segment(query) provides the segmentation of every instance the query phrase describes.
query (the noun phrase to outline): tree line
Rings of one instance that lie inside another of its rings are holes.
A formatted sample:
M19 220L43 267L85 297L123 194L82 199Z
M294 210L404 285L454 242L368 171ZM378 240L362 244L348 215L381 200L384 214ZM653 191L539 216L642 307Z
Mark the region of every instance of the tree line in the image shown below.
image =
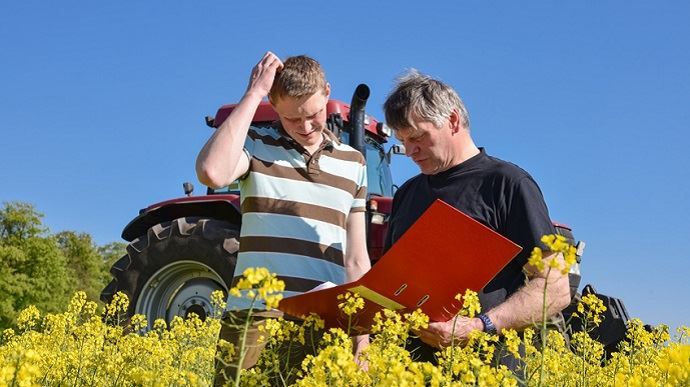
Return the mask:
M74 291L81 290L85 291L90 299L98 301L101 289L110 281L109 269L111 265L125 253L126 243L114 242L98 247L88 233L71 231L62 231L53 234L42 224L43 215L30 204L22 202L5 202L0 210L0 331L13 326L17 314L26 307L33 304L44 313L63 311Z

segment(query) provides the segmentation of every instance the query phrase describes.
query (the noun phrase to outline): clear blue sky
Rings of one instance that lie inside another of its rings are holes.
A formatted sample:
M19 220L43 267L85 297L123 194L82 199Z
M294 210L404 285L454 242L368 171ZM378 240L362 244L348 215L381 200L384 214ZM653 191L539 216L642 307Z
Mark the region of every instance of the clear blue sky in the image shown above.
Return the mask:
M251 68L268 49L283 57L306 53L322 61L336 98L348 101L358 82L371 85L370 114L382 118L381 105L396 76L409 66L438 77L457 88L469 108L475 141L492 155L520 164L539 181L554 219L571 225L588 246L583 261L583 281L593 283L601 291L623 298L630 313L649 323L690 324L690 253L686 244L690 239L689 113L690 95L690 3L683 1L518 2L510 1L387 2L381 1L328 2L320 1L278 2L76 2L2 1L0 17L0 201L22 200L32 203L44 214L51 231L72 230L91 233L99 244L118 240L122 228L145 205L181 195L183 181L196 181L193 160L211 132L202 121L222 104L239 100ZM417 173L415 165L402 157L395 159L394 177L398 184Z

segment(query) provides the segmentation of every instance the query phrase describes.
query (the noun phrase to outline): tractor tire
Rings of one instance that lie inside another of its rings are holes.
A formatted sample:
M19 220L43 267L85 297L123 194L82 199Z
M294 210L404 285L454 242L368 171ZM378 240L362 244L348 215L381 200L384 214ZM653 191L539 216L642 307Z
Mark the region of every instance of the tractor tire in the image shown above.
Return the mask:
M150 330L155 319L163 319L169 324L175 316L186 317L191 313L195 313L203 319L212 314L211 292L221 289L226 295L232 280L239 247L239 227L231 223L214 219L185 217L158 224L150 228L147 233L132 241L127 247L127 253L111 267L112 280L101 293L101 300L108 303L117 292L124 292L129 298L130 302L126 318L136 314L142 314L146 317Z

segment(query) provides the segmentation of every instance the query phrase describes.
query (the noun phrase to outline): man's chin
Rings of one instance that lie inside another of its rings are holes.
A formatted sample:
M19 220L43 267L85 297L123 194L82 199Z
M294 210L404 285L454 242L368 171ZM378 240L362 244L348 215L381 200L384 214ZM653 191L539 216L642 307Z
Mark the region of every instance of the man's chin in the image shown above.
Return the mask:
M322 131L314 130L307 135L303 135L298 133L293 134L293 139L295 140L303 146L311 146L315 145L320 144L323 138Z
M420 165L420 172L425 175L433 175L439 172L440 172L439 167L438 166L430 167L421 167Z

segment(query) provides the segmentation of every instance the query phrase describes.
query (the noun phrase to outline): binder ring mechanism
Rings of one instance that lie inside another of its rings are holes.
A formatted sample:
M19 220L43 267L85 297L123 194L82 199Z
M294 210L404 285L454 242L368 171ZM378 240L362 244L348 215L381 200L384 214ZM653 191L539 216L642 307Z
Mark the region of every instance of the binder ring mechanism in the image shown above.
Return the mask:
M394 292L394 296L399 296L408 286L405 282ZM416 305L416 307L419 307L425 303L431 297L427 294L420 299Z
M430 297L428 294L422 297L417 304L417 307L419 307L425 303Z

